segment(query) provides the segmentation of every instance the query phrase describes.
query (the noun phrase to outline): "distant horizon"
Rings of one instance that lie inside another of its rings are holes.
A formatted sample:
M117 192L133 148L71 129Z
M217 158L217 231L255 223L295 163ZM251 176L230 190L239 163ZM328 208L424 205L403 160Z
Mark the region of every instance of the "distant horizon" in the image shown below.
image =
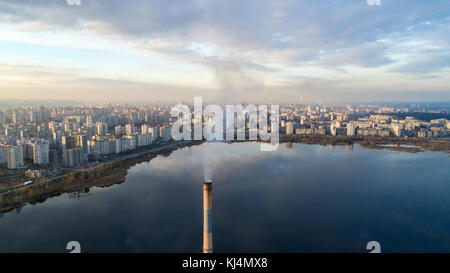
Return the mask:
M65 103L86 105L101 104L110 104L125 105L129 104L133 105L146 104L159 104L170 105L180 103L194 104L193 103L194 96L191 101L187 100L160 101L156 100L124 101L86 100L84 101L72 99L20 99L12 98L0 99L0 108L2 103L9 102L19 103L23 102L39 104L40 103L44 105L47 103L52 104L64 102ZM389 105L402 104L449 104L450 107L450 99L448 100L420 100L388 101L390 100L382 101L369 101L335 102L325 102L321 101L317 102L312 101L308 102L300 102L296 103L290 102L281 102L276 104L289 105L356 105L385 104ZM256 103L252 101L240 101L235 104L243 104ZM220 102L214 101L204 101L204 103L211 103L220 104ZM260 103L272 103L269 101L264 101Z
M194 101L162 102L156 101L124 102L90 101L85 102L73 100L32 100L10 99L0 99L0 110L20 108L36 108L41 106L48 107L74 107L110 105L114 105L127 107L154 106L158 105L163 106L173 106L179 103L192 106ZM323 103L325 102L317 103L313 102L295 103L276 103L266 102L262 103L246 102L237 102L230 105L240 105L251 104L262 105L260 104L269 105L294 105L299 106L316 105L320 105L328 107L344 107L348 105L353 107L364 106L397 107L409 107L416 104L423 108L424 106L432 108L438 107L443 112L449 112L450 106L450 101L371 101L367 101L365 102L339 103ZM223 103L203 101L203 107L210 104L227 105Z

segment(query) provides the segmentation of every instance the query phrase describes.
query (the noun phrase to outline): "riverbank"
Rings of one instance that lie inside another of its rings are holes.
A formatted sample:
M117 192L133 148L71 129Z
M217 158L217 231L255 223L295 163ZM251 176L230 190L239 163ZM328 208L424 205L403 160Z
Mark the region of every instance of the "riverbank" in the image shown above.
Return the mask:
M91 187L107 187L124 182L129 168L136 164L150 161L158 155L168 156L174 151L181 148L202 144L205 141L192 141L188 142L172 143L172 145L139 152L135 154L130 154L110 162L101 163L94 167L88 169L72 171L71 173L56 178L36 180L34 184L5 194L0 197L0 213L11 211L15 209L19 209L28 203L34 204L43 202L49 198L65 193L71 193L82 192ZM450 153L450 142L446 139L389 138L371 137L362 138L358 137L342 136L315 136L293 135L280 135L280 143L296 143L326 145L350 145L357 144L370 149L383 149L413 153L422 152L426 150ZM234 142L249 142L248 140L242 141L231 141Z
M438 138L434 139L391 137L369 137L347 136L312 135L280 135L280 143L292 142L293 143L313 144L326 145L347 145L358 144L365 148L376 149L383 149L413 153L427 151L434 151L450 153L450 140L447 138Z
M41 203L52 197L66 193L83 192L86 188L97 187L107 187L124 182L129 168L138 163L149 161L160 155L166 156L178 149L204 143L201 141L190 141L177 143L168 147L162 147L159 149L153 149L146 152L143 151L137 154L130 154L124 159L120 159L110 162L98 164L95 168L74 171L66 175L51 179L37 179L33 185L10 192L0 196L0 214L14 210L19 210L27 204L36 204Z

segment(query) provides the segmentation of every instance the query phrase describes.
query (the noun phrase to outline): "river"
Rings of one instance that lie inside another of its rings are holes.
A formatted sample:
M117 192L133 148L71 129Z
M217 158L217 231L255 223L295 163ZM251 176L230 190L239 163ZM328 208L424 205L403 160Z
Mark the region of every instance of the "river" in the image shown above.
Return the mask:
M77 196L65 193L34 205L28 204L18 212L5 213L0 220L0 252L68 252L65 245L70 241L79 241L82 252L201 252L203 225L202 183L205 175L212 179L213 233L214 252L368 252L365 245L370 241L379 241L382 252L450 252L450 157L445 153L428 151L417 153L410 153L362 148L358 145L346 146L330 146L298 144L283 144L274 152L261 152L259 143L206 143L173 151L169 156L159 156L149 162L140 163L129 168L125 182L105 188L93 187Z

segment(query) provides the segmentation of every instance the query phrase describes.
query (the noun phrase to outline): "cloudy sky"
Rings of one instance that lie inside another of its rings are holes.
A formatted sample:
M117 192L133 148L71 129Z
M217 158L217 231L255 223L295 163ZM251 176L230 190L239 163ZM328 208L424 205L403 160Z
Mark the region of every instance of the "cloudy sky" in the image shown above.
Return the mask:
M192 101L195 94L211 101L292 102L436 101L450 100L450 0L218 0L80 0L80 5L69 5L66 0L0 0L0 98L17 98L129 101ZM73 4L78 0L68 0Z

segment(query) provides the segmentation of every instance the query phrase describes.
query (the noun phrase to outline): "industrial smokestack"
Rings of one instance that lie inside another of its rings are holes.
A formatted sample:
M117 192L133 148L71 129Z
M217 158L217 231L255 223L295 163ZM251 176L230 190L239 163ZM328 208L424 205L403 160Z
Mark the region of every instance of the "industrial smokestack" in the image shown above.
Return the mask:
M213 251L212 240L212 183L211 181L207 181L203 183L203 204L204 212L203 235L203 253L212 253Z

